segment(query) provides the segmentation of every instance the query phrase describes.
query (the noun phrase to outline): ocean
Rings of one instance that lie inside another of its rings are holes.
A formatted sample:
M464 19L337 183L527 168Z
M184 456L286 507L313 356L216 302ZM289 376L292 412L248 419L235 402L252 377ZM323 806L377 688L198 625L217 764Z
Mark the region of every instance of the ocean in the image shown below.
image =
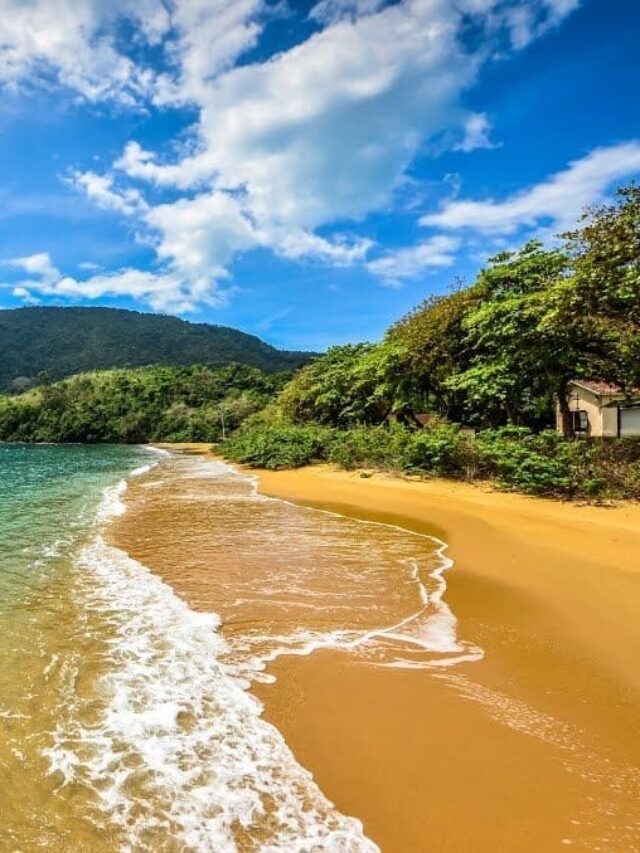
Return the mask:
M217 462L133 447L3 445L0 454L0 850L281 851L376 851L357 818L340 814L297 760L276 728L264 720L250 685L271 678L268 665L281 655L305 655L326 647L376 666L412 669L450 666L482 656L480 650L457 639L454 616L444 602L445 545L432 538L261 497L253 479ZM112 541L110 532L126 512L133 524L138 559L147 551L168 566L161 577ZM135 519L140 508L158 523L136 530Z

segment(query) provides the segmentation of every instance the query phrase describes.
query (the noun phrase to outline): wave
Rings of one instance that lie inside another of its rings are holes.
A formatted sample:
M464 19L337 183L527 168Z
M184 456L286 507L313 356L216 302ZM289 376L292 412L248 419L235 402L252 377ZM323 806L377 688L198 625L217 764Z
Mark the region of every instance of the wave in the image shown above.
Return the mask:
M347 517L331 510L305 507L283 499L265 496L259 493L259 478L255 475L238 472L234 466L217 460L201 462L189 475L193 477L242 478L250 487L249 500L261 503L273 503L292 507L296 512L326 516L360 527L367 527L378 533L392 532L401 536L402 540L428 543L434 550L427 556L403 558L398 561L408 570L409 578L416 588L417 609L396 622L365 631L294 632L278 637L270 635L270 648L266 653L263 649L252 658L245 673L263 681L271 679L261 674L268 664L285 655L305 656L321 649L335 649L361 653L375 666L399 669L440 669L481 660L485 653L478 645L459 639L457 631L457 619L444 599L447 587L445 575L455 564L447 554L448 544L432 535L409 531L399 526L387 523ZM235 639L236 647L246 653L252 645L260 646L264 637L247 638L244 648L242 640ZM219 497L227 503L235 497L225 492ZM236 495L234 500L247 501L247 496ZM329 595L326 589L322 593L323 598Z
M100 620L107 638L99 691L102 703L98 718L79 707L55 732L53 746L46 751L52 772L59 771L67 784L73 781L91 787L110 825L120 827L128 848L152 851L177 842L181 849L224 853L242 848L269 851L374 851L379 848L365 836L360 821L340 814L326 798L307 771L298 764L279 732L261 717L261 706L220 661L229 650L218 630L220 619L214 614L193 612L162 580L124 552L107 544L99 530L77 558L84 580L84 607ZM100 526L127 510L123 500L127 485L125 480L106 490L97 517Z

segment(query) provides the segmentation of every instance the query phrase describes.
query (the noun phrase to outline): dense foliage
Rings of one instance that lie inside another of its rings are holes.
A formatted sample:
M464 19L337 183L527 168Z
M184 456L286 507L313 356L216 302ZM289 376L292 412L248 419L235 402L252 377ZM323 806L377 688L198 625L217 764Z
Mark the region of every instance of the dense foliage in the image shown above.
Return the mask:
M640 189L632 187L620 191L618 203L588 212L577 230L565 236L563 244L549 249L535 241L491 259L472 285L444 296L432 297L391 328L381 343L337 347L297 373L269 410L269 417L255 417L228 442L225 452L237 461L277 468L325 460L350 468L363 466L474 479L490 477L504 487L531 493L581 497L616 495L640 497L640 441L570 441L553 431L555 400L564 416L566 432L572 438L567 385L574 378L607 380L629 390L640 385ZM415 428L427 419L427 429Z
M19 392L38 384L38 375L45 372L50 382L81 372L113 368L153 365L186 366L196 363L218 368L233 363L246 364L268 372L291 370L309 361L310 354L279 351L255 337L228 327L190 323L175 317L106 308L77 308L34 307L0 311L0 390Z
M503 488L535 495L587 499L617 497L640 499L640 440L626 439L608 442L592 441L568 441L554 431L548 430L536 433L525 427L505 427L473 434L460 429L457 425L436 423L418 431L398 424L392 427L355 427L339 430L310 424L294 425L285 421L266 423L253 421L242 426L224 445L224 454L232 461L269 469L293 468L318 462L331 462L348 469L379 469L423 476L443 476L467 481L491 479Z
M289 374L267 374L251 367L233 365L219 370L196 366L187 368L154 367L83 374L15 396L0 397L0 441L73 442L111 442L138 443L153 440L178 441L216 441L222 438L223 424L226 431L237 428L245 418L263 408L289 378Z
M428 413L478 429L493 429L505 425L528 426L538 430L552 426L554 402L558 400L569 432L568 384L573 378L604 379L628 389L640 384L640 189L632 187L620 191L618 204L588 212L581 228L567 235L562 245L550 249L535 241L491 259L472 285L443 296L432 297L392 327L381 343L336 347L297 374L280 398L281 413L295 423L315 422L339 428L381 424L390 417L411 425L418 413Z

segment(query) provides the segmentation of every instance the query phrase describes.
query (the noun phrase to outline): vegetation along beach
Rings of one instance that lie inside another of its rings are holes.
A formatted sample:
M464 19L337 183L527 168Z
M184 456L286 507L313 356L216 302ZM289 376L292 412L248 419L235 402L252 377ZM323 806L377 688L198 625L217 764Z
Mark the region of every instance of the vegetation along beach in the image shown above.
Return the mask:
M640 118L639 5L620 0L54 0L0 0L0 853L555 853L640 853Z

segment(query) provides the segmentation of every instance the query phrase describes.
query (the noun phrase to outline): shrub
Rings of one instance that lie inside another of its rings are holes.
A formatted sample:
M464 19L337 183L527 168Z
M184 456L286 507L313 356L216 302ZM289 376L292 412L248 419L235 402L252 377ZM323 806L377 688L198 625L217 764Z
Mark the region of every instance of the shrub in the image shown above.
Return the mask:
M349 470L359 467L374 467L392 469L399 469L403 467L404 452L411 438L411 433L399 424L388 427L355 427L349 430L334 432L329 448L328 455L329 461Z
M472 455L472 442L467 440L456 425L442 423L427 427L413 434L405 450L403 462L406 470L446 476L461 476L465 473Z
M436 423L416 432L398 424L388 427L356 427L346 430L337 430L312 424L295 425L281 419L274 407L253 416L224 444L224 453L233 461L272 469L293 468L306 464L326 460L350 470L360 467L392 470L465 479L491 478L502 488L531 494L591 500L612 497L640 498L640 440L631 439L602 441L597 439L569 441L551 429L537 434L526 428L513 426L482 432L473 438L454 424Z
M285 422L268 424L252 423L240 428L223 446L225 456L234 461L252 466L275 470L300 467L307 464L325 459L330 433L327 429L313 425L299 426Z
M548 430L536 435L526 428L507 427L479 434L476 446L491 472L501 487L538 495L575 496L597 497L606 491L606 480L599 471L596 462L596 449L594 443L581 441L568 441L554 431Z

